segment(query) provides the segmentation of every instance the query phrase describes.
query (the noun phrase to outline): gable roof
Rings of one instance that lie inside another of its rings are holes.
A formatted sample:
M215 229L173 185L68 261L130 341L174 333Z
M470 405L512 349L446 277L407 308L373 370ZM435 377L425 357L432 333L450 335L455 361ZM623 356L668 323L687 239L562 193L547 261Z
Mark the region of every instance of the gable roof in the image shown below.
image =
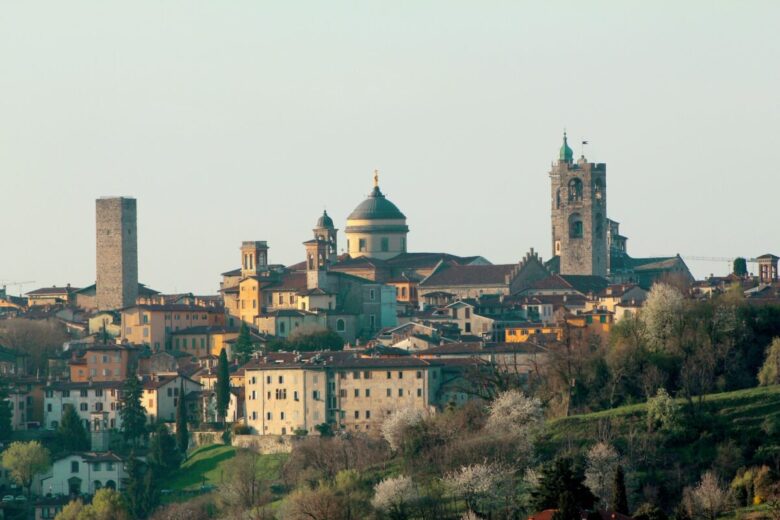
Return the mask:
M508 285L507 277L518 267L514 264L484 265L452 265L442 265L419 284L422 287L443 287L468 285L481 286L491 286Z

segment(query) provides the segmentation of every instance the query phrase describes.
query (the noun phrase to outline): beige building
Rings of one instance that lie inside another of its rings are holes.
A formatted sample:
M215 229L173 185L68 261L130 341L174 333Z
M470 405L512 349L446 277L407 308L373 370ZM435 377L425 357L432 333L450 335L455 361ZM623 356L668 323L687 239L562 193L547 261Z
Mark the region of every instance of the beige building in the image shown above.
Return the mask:
M426 411L433 411L441 376L439 366L428 361L411 357L385 358L367 358L346 352L325 352L304 358L299 356L289 361L261 359L245 367L246 421L260 435L288 435L300 431L318 435L316 426L327 423L334 429L348 431L360 431L378 434L380 426L385 417L395 410L410 407Z
M224 326L224 313L220 307L203 307L190 305L172 304L170 305L137 305L121 310L122 333L119 339L138 345L149 345L153 350L170 349L169 339L172 333L184 329L203 326Z
M141 402L146 411L149 422L153 424L157 421L175 421L176 411L181 388L183 387L185 395L193 391L198 391L202 388L200 384L186 377L178 375L153 375L143 380L143 393Z

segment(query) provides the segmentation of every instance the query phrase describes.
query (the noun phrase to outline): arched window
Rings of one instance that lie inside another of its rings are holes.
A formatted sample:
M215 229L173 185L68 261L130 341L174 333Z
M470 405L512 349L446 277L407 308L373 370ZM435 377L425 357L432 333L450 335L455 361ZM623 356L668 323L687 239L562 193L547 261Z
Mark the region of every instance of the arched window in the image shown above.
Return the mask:
M95 480L93 484L94 486L94 490L96 491L102 488L102 484L101 481L97 480Z
M603 185L601 179L596 179L593 183L593 189L592 187L593 195L593 199L599 202L601 201L603 192Z
M342 319L338 319L336 323L336 329L338 332L342 332L345 331L345 321Z
M569 217L569 238L583 238L583 223L581 217L577 212Z
M557 191L556 189L556 209L560 209L561 205L561 196L560 187Z
M105 487L109 489L115 490L116 488L116 483L112 480L108 480L106 483Z
M308 256L308 268L309 270L313 270L314 268L314 260L312 255L310 253Z
M279 325L279 330L280 334L284 334L285 332L285 324L284 322L280 322Z
M581 201L583 196L583 186L582 181L578 178L574 178L569 181L568 188L568 201Z

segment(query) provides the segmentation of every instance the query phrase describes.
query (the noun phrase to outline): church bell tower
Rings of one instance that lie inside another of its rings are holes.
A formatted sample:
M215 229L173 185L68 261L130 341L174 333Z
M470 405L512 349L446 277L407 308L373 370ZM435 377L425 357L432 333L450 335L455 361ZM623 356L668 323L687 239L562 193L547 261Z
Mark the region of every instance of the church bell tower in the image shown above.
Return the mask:
M558 160L553 163L550 173L552 198L552 238L553 256L559 257L559 273L565 275L594 275L606 277L608 273L606 174L606 165L602 163L588 163L583 154L575 163L572 150L568 144L565 131Z

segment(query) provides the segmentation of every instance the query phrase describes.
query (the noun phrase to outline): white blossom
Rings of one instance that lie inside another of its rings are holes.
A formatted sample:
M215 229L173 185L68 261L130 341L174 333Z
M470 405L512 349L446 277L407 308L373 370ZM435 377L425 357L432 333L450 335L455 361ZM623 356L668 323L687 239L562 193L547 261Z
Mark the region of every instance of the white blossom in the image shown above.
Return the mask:
M616 450L609 444L605 442L600 442L591 447L587 454L585 477L585 484L605 505L610 503L614 477L619 461L619 456Z
M374 489L374 496L372 500L372 506L376 509L382 511L397 511L403 509L405 505L415 500L418 496L414 483L410 477L401 475L402 476L387 478L379 482Z
M401 448L401 443L404 433L408 427L415 425L422 421L425 415L424 411L417 408L408 407L396 410L383 421L381 428L382 435L388 443L393 451L397 451Z

